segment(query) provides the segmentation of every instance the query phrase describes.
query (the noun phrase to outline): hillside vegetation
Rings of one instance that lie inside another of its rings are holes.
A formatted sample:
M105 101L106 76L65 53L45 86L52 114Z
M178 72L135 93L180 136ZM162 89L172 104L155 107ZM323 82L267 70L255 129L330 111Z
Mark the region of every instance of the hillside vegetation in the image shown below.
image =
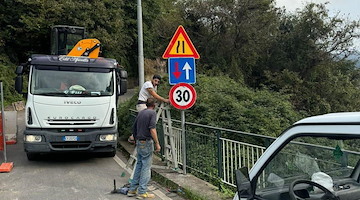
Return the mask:
M195 88L198 94L198 100L194 107L187 112L187 120L200 123L275 136L283 129L301 117L331 112L354 111L360 110L359 86L360 74L354 60L347 58L359 56L353 44L354 39L359 38L360 21L350 21L339 16L330 17L325 4L309 4L303 9L293 14L289 14L280 9L275 8L272 0L180 0L142 0L145 58L153 61L160 58L178 25L183 25L202 58L196 62L198 78ZM88 37L96 37L103 43L103 56L116 58L127 70L131 77L137 77L137 44L136 1L124 0L83 1L73 0L49 0L45 1L33 0L13 0L0 3L0 77L6 80L6 102L9 103L20 98L13 90L14 67L25 60L31 53L50 53L50 27L57 24L82 26L86 27ZM159 92L166 96L170 86L164 80ZM123 109L134 108L135 104L134 100L123 105ZM120 118L125 116L120 111Z

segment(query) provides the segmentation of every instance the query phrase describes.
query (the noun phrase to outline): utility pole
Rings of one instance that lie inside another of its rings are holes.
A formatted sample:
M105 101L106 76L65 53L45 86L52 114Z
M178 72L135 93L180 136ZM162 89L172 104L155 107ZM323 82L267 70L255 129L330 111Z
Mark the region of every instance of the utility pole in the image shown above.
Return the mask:
M142 17L142 11L141 0L137 0L137 19L138 37L138 64L139 82L139 88L141 88L144 82L144 62L143 43L143 36Z

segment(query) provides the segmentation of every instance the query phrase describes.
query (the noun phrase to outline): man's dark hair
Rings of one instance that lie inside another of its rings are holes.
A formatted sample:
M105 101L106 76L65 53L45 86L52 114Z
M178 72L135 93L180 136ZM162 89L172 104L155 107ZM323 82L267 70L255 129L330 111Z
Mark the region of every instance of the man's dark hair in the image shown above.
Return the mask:
M161 80L161 76L157 74L156 73L153 77L153 79L156 79Z
M146 104L147 107L154 107L155 105L155 101L157 101L153 98L148 98Z

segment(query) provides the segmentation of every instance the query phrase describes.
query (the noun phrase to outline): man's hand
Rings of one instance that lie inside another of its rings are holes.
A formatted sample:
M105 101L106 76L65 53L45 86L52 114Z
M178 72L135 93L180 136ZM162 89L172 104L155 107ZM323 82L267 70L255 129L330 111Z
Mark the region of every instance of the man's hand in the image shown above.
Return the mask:
M159 143L156 143L155 146L155 152L160 152L161 148L161 147Z

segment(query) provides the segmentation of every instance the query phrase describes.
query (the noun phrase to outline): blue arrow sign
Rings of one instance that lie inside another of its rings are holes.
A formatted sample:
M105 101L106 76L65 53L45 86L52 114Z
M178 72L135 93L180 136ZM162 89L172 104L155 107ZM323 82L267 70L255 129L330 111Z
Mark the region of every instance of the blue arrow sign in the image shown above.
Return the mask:
M168 63L169 81L170 85L174 85L180 83L185 83L192 84L196 83L196 74L195 59L193 58L170 58L168 59Z

